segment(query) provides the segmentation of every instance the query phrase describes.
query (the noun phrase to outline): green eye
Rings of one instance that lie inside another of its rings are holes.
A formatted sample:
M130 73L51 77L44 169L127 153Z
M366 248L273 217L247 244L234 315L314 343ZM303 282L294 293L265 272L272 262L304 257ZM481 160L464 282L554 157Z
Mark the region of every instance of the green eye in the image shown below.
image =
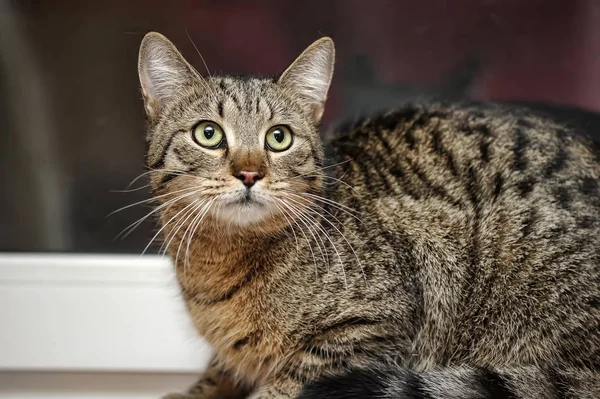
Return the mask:
M207 148L211 149L215 149L221 146L224 141L224 134L222 129L217 123L210 121L202 121L195 126L192 130L192 137L195 142L201 146Z
M284 151L290 148L293 143L293 136L291 130L285 126L279 125L280 126L275 126L269 129L266 135L266 145L268 149L275 152L279 152Z

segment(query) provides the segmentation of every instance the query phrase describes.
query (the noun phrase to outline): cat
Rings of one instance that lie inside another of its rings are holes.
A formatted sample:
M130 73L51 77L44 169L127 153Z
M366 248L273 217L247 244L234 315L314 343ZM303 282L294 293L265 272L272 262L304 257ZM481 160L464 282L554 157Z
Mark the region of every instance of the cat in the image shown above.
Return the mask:
M334 69L335 49L331 38L321 38L307 48L279 77L201 76L163 35L148 32L140 47L138 69L148 124L146 158L153 194L158 204L165 243L173 260L181 292L198 332L214 346L214 358L198 382L184 394L169 394L165 398L507 398L600 398L600 192L600 150L592 140L565 126L522 109L487 103L436 102L407 105L341 127L325 147L318 131Z

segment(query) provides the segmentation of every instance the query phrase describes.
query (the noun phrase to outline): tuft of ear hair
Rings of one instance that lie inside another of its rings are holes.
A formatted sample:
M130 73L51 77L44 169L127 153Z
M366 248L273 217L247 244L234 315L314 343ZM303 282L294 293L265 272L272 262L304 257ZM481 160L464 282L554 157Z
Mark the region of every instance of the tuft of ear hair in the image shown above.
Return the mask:
M157 32L150 32L145 35L140 46L138 62L138 71L146 113L149 119L153 119L157 117L160 111L176 94L183 86L188 85L201 77L198 73L184 58L171 41Z
M312 44L283 72L278 81L280 85L294 93L304 106L312 117L315 124L319 123L322 117L324 111L324 107L334 70L335 54L335 48L333 40L328 37L323 37Z

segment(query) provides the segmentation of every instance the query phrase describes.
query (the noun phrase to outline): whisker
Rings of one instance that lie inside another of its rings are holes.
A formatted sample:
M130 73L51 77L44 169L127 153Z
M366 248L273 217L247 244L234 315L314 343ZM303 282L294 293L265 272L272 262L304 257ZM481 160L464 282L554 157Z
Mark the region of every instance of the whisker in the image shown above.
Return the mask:
M294 225L294 224L283 211L283 209L276 203L278 202L272 202L272 203L278 210L286 220L286 221L291 228L294 236L296 245L296 249L298 250L299 246L299 244L297 236L295 232Z
M304 214L308 220L312 221L313 225L320 230L329 242L334 250L336 254L341 268L343 273L345 287L348 289L347 281L347 277L343 261L339 252L333 240L329 234L317 221L314 217L309 214L305 213ZM306 207L304 208L310 210L310 208Z
M310 241L307 236L303 229L299 226L300 230L300 231L303 235L307 243L312 256L315 269L315 273L318 277L318 268L315 255ZM289 208L283 200L279 198L273 197L276 199L280 201L284 207L287 207L289 211ZM291 214L290 217L292 217Z
M333 176L325 175L322 176L322 178L326 179L330 179L340 183L344 185L353 191L360 196L362 194L346 182L340 179ZM318 176L316 175L307 175L308 177L313 176Z
M198 209L206 202L202 199L197 199L199 200L194 201L194 205L177 221L173 227L172 231L167 236L159 250L159 255L162 250L162 256L164 257L171 243L178 233L184 226L187 221L195 212Z
M181 192L189 190L193 190L198 188L194 187L186 187L186 188L174 191L160 195L150 197L150 198L125 206L114 211L108 214L106 217L107 218L119 212L132 207L142 204L154 202L156 199L161 198Z
M161 204L141 218L136 221L128 226L119 233L115 238L115 240L120 237L125 238L130 234L142 223L148 218L155 213L160 210L171 205L180 200L196 193L195 191L190 193L185 193L173 199L171 199Z
M347 238L335 224L330 221L325 217L323 219L333 228L334 228L346 243L352 252L358 264L362 274L366 283L367 280L362 263L359 258L353 247ZM335 219L340 226L343 225L339 219L327 210L320 206L315 204L317 206L323 211ZM307 207L307 209L319 215L319 213Z
M180 170L168 169L162 168L164 169L155 169L147 171L139 175L130 182L126 188L127 189L128 189L137 181L141 178L149 174L156 173L162 173L181 174L185 174L185 171Z
M210 77L212 77L207 65L204 59L196 45L190 35L187 29L185 29L186 34L188 38L198 54L202 61L209 76Z
M358 213L358 211L332 200L319 196L313 195L309 193L304 193L296 194L290 191L286 191L287 194L303 200L307 199L303 197L308 197L310 200L322 202L332 207L341 211L357 220L359 223L364 224L362 220L352 212Z
M329 259L329 255L325 243L315 227L306 216L306 215L297 208L296 208L291 204L289 204L291 208L296 209L300 218L306 226L313 237L316 237L316 243L319 250L323 259L325 265L330 265Z
M195 223L192 219L192 225L196 224L188 237L188 239L184 261L184 278L186 278L186 274L189 260L189 250L191 242L197 230L200 226L205 217L208 213L217 196L209 201L205 209L203 208L200 213L201 217ZM184 236L185 238L185 233Z
M300 194L317 200L319 200L325 202L331 205L347 211L353 213L359 213L358 211L352 208L340 203L325 197L320 196L316 194L306 192Z
M174 263L177 267L178 263L178 257L186 236L193 223L193 222L200 213L199 210L206 206L206 201L204 200L191 209L186 215L179 225L176 232L171 238L171 240L167 246L169 246L171 242L177 234L183 229L185 229L183 235L179 240L179 244L177 246L177 250L174 259ZM184 264L184 279L186 270ZM190 223L187 221L191 219Z
M140 255L144 255L150 246L158 236L167 226L190 206L190 204L189 204L181 210L165 223L163 225L152 238L148 244L146 246ZM194 205L194 202L190 203Z
M292 180L298 178L315 173L316 172L321 171L337 166L344 164L348 162L352 161L352 159L349 159L344 161L330 165L320 168L315 169L311 171L307 172L303 174L297 175L288 180Z
M109 192L114 193L127 193L134 192L150 187L150 184L146 184L146 185L136 188L132 189L116 190L109 190Z
M325 265L329 265L329 259L328 254L326 260L326 255L327 251L324 243L321 238L316 229L311 228L310 222L306 217L306 215L296 208L291 204L286 201L283 201L283 204L287 206L288 209L296 215L299 219L307 228L309 232L313 237L321 253Z
M212 198L205 203L199 205L201 206L196 207L192 213L193 216L188 224L187 221L183 223L185 224L187 223L187 226L179 243L175 258L175 263L179 262L178 261L178 257L184 242L188 233L192 231L192 227L197 219L198 220L213 200ZM184 259L184 271L186 266L185 264L186 259Z

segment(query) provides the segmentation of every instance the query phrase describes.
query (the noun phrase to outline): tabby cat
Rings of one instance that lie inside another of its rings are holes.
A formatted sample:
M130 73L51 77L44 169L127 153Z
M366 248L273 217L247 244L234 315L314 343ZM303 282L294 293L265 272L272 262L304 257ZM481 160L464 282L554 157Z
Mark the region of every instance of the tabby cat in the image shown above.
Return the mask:
M183 296L198 332L214 346L215 357L197 384L185 394L170 394L168 398L533 398L600 398L600 161L595 143L567 127L521 110L490 104L435 103L407 106L340 128L325 154L318 129L333 71L335 45L326 37L313 43L277 78L200 76L162 34L148 33L141 45L138 68L148 121L148 165L154 197L158 201L165 243L172 257Z

